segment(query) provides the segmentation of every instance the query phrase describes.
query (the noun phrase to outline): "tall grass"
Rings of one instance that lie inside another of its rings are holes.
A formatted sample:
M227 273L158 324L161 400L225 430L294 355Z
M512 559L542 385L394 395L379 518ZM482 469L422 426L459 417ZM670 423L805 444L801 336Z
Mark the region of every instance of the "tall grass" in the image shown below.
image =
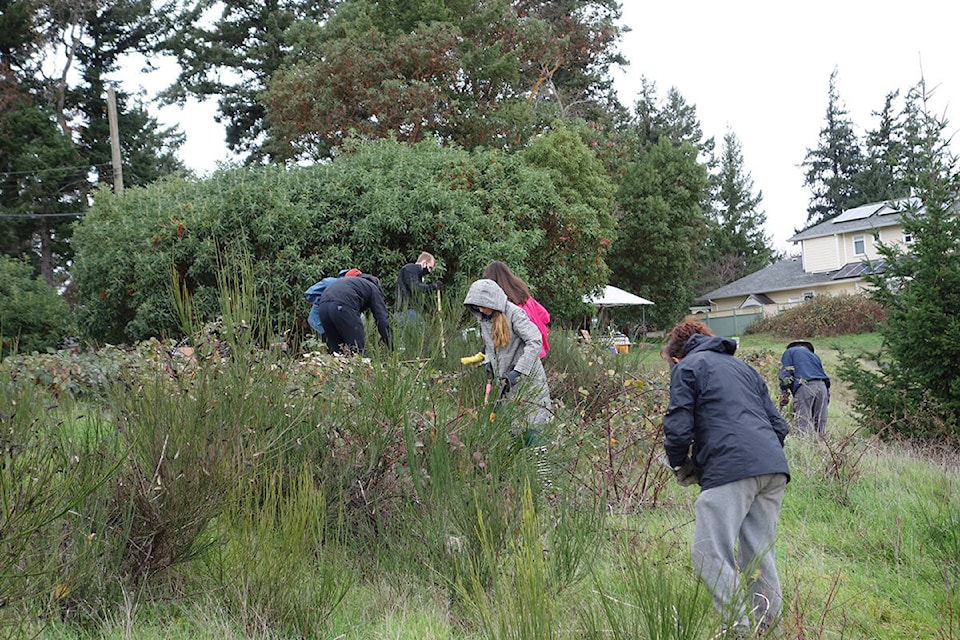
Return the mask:
M596 536L602 531L600 521L593 516L597 511L561 509L555 520L537 511L531 488L528 482L523 488L521 500L521 518L514 536L505 548L492 539L482 511L476 513L476 523L478 548L471 561L471 570L458 577L456 588L467 605L483 637L498 640L533 640L566 637L565 593L587 575L589 561L596 557ZM491 566L499 568L492 580L488 580L485 569Z
M31 376L27 367L61 366L64 360L17 358L15 371L0 371L3 512L0 565L0 619L13 637L42 632L45 637L292 638L710 638L723 623L689 565L696 488L684 489L654 460L662 448L659 421L666 395L666 371L653 348L618 355L554 331L546 364L556 411L542 453L520 445L514 435L523 418L511 404L483 405L484 372L459 365L459 356L475 353L479 344L453 311L444 316L444 345L429 337L413 347L417 357L371 348L366 359L285 352L269 347L276 329L241 298L257 294L241 283L230 290L229 320L192 335L193 357L171 356L172 344L157 342L119 357L105 349L103 358L121 363L82 391L83 406L46 371ZM850 414L845 390L836 383L825 440L788 438L786 449L792 472L781 516L776 551L784 592L784 617L769 638L958 638L958 491L957 456L865 437ZM771 380L783 340L771 335L749 335L742 338L741 355ZM829 372L835 361L830 339L816 342Z
M103 421L83 416L77 405L68 399L56 400L26 381L12 381L8 371L0 369L0 560L0 634L19 638L35 614L43 617L65 615L75 608L78 596L99 577L100 558L108 552L103 545L103 527L85 507L102 489L115 470L123 451L111 439Z
M312 466L304 463L299 471L288 475L277 473L261 479L226 512L215 527L222 532L223 544L205 558L211 588L220 594L225 607L248 633L259 636L273 631L289 637L319 637L330 630L325 626L331 613L337 608L355 580L357 573L349 559L340 552L338 514L326 512L330 505L323 486L317 486Z

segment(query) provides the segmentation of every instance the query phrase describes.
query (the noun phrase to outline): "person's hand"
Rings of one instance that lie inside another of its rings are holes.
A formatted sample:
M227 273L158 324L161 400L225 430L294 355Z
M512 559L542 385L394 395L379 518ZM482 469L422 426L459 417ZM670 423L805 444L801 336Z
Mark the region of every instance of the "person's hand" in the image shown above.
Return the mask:
M442 283L438 281L434 283L433 284L433 289L436 290L440 290L442 286Z
M787 405L789 401L789 394L786 392L781 392L779 399L778 407L780 410L784 409Z
M686 487L695 484L699 484L700 480L700 471L696 466L692 459L688 457L681 465L673 469L674 474L679 485Z
M487 379L491 381L494 379L494 371L492 363L488 361L485 365L485 371Z
M507 373L501 380L504 393L509 392L511 388L515 385L519 379L521 375L518 371L514 369Z

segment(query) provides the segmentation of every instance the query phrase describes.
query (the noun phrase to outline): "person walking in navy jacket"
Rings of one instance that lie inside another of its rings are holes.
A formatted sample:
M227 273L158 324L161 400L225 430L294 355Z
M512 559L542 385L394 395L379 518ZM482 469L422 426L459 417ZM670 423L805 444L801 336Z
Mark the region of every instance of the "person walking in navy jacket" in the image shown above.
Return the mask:
M713 592L714 605L738 633L751 633L753 626L765 630L777 620L783 603L774 557L774 537L789 470L783 447L789 428L772 401L765 381L754 368L733 355L738 345L731 339L713 336L708 327L701 322L686 321L675 326L662 353L671 364L669 407L663 419L666 458L682 486L699 483L702 489L695 503L695 529L692 550L693 567ZM740 594L746 594L750 602L744 602Z

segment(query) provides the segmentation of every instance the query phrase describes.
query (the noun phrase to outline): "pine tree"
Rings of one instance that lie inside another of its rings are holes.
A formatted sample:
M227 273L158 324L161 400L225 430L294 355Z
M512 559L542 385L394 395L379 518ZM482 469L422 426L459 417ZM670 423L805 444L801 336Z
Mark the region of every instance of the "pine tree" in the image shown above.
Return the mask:
M819 147L808 151L801 166L805 169L805 186L809 187L813 194L808 207L807 225L812 226L837 216L845 210L867 202L856 190L856 178L863 171L864 163L862 151L848 112L843 104L836 87L837 69L830 76L827 108L824 125L820 132Z
M741 143L731 130L724 135L718 173L715 177L716 191L708 222L708 238L705 247L705 254L701 261L701 291L713 289L738 279L770 264L775 253L764 230L767 215L760 207L763 199L762 192L754 193L754 185L750 173L745 169Z
M901 114L894 113L894 103L900 92L896 91L887 94L882 111L872 114L878 118L876 128L867 132L865 140L866 155L863 169L856 179L856 189L865 202L879 202L902 197L908 194L908 190L904 182L903 173L905 150L903 139L903 128L900 121Z
M887 313L887 321L882 327L886 351L880 356L877 371L864 369L855 358L846 359L843 372L857 392L857 407L868 423L878 429L885 428L901 435L934 438L940 436L938 423L960 436L960 376L956 364L960 356L960 170L945 135L947 120L931 114L928 107L929 94L921 82L911 100L913 107L904 126L913 161L904 179L917 196L901 215L902 230L912 238L911 244L881 244L879 249L885 263L884 270L866 277L873 286L870 294L882 304Z
M607 262L611 268L613 284L637 293L655 302L655 306L648 311L648 318L659 327L666 327L686 314L695 297L696 254L706 235L706 218L703 212L702 201L708 175L705 167L697 161L697 150L687 142L676 146L663 135L655 146L628 167L615 199L618 223L617 238Z
M659 98L655 82L642 78L640 94L634 104L634 115L631 127L635 129L641 142L641 150L647 150L656 145L661 137L665 137L678 146L686 142L693 146L702 160L710 164L713 158L715 143L713 137L705 139L695 106L688 103L676 87L670 87L664 100Z

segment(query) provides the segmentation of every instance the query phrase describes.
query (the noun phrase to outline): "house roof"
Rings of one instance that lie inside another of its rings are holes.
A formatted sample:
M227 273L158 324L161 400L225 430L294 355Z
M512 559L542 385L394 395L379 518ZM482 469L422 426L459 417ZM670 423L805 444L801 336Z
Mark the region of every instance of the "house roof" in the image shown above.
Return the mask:
M752 302L758 305L766 305L775 304L775 301L765 294L763 293L755 293L749 295L747 299L743 304L746 305Z
M709 300L755 294L765 294L772 292L828 282L832 279L833 272L823 273L808 273L803 270L803 263L799 256L789 258L773 264L733 282L699 296L697 300Z
M858 278L869 272L879 273L885 268L884 260L862 261L848 263L839 269L823 273L808 273L803 270L802 260L798 255L770 265L733 282L699 296L696 301L705 301L742 296L753 296L757 301L770 300L768 293L810 287L838 280Z
M804 240L844 233L863 231L892 226L898 224L902 212L909 206L920 206L920 198L911 197L867 204L851 209L846 210L834 218L799 232L788 240L795 243Z

